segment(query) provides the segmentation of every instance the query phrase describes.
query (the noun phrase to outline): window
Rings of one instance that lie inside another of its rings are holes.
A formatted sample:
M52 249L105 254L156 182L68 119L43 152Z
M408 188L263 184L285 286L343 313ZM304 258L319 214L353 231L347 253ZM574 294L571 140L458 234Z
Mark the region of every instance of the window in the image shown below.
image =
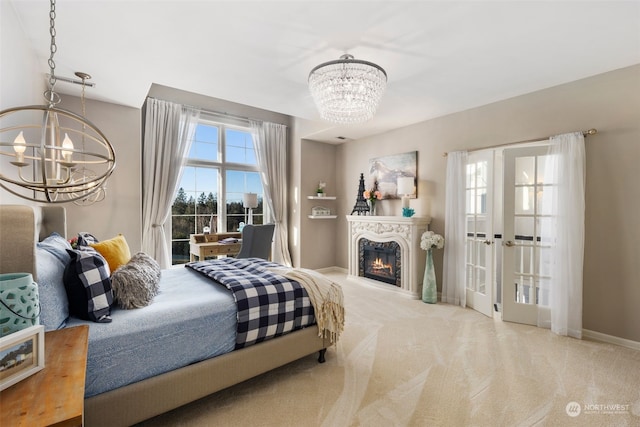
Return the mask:
M243 206L243 194L249 192L258 194L258 207L253 210L252 223L262 225L264 216L263 201L263 190L258 169L250 128L246 127L218 122L203 116L198 124L179 186L172 205L171 230L172 264L189 262L189 240L191 234L203 234L208 226L211 233L238 231L241 222L248 223L247 213Z

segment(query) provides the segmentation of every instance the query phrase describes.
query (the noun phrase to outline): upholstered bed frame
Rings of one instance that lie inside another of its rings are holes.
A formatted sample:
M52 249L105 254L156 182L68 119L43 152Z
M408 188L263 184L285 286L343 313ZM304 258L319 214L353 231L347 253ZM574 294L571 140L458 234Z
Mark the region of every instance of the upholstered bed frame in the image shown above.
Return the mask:
M85 426L127 426L168 411L313 353L320 352L319 361L324 361L324 351L330 344L318 336L318 328L313 326L290 334L194 364L111 391L85 399ZM36 262L36 243L55 231L66 237L66 221L64 207L39 207L16 205L0 205L0 273L19 272L31 272L37 281Z

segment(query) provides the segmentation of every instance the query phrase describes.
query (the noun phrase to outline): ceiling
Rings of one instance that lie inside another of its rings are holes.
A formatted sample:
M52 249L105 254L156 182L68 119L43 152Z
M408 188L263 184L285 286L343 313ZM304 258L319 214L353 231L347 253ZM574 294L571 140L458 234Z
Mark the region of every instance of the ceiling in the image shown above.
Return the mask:
M382 1L243 1L57 0L56 5L56 76L74 77L76 70L89 73L97 87L86 90L88 98L139 108L153 83L252 106L318 122L312 139L339 143L337 136L356 139L627 66L640 63L640 2L592 1L466 1ZM322 122L307 88L308 72L321 62L337 59L344 53L379 64L388 73L388 86L375 118L365 124L340 126ZM45 74L49 69L49 0L9 0ZM55 89L62 93L80 95L77 85L59 83Z

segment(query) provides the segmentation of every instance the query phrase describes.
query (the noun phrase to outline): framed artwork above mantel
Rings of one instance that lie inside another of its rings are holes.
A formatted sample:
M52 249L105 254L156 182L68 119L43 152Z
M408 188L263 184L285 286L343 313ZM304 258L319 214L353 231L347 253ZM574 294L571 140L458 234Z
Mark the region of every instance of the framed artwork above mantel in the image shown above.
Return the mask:
M370 159L369 164L369 181L366 188L372 188L377 181L377 189L382 193L382 199L400 199L402 195L399 195L397 191L397 180L401 177L413 177L415 190L413 194L408 197L413 198L417 198L417 151L414 151L405 153L383 156Z

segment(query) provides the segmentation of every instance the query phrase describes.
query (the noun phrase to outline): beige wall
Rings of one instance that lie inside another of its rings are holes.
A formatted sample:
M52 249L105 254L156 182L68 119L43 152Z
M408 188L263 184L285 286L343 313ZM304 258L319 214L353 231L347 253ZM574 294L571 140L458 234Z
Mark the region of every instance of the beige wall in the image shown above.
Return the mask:
M342 144L337 150L336 171L341 214L347 214L355 200L354 192L360 172L366 172L369 158L384 155L418 150L419 199L410 201L417 215L432 215L432 230L444 234L445 181L446 161L442 152L476 148L592 128L598 128L598 134L587 138L586 238L585 242L583 308L583 328L635 341L640 341L640 280L638 270L640 262L640 190L637 173L640 156L640 64L500 102L424 122L380 135ZM347 267L346 221L340 217L336 236L337 266ZM382 201L384 213L399 214L400 207L397 201ZM439 288L442 282L442 251L437 251L435 259Z
M86 100L86 117L104 133L114 148L116 159L116 168L107 182L107 192L104 200L89 206L78 206L72 203L65 204L68 222L68 232L71 237L81 231L91 232L99 239L104 240L123 233L133 254L141 250L141 151L140 146L141 124L141 113L139 109L97 101ZM80 98L72 96L63 96L61 107L78 113L82 111Z
M47 88L45 75L49 70L47 61L38 62L35 55L21 27L14 10L13 5L8 2L0 1L0 83L0 110L21 105L44 104L43 92Z
M336 250L325 250L324 248L332 248L336 246L337 219L310 219L311 209L315 206L325 207L337 214L338 200L309 200L307 196L316 196L318 185L320 181L326 182L325 195L330 196L336 196L337 192L336 167L336 156L337 146L309 140L301 140L301 148L302 156L301 160L302 170L301 178L300 229L300 240L302 244L300 250L300 266L313 269L337 265Z
M292 118L290 134L291 138L288 155L289 169L289 246L293 265L297 267L314 268L332 266L336 264L335 249L336 222L332 220L311 220L307 218L313 202L306 197L312 195L319 180L325 180L328 186L327 190L335 195L337 188L337 179L328 176L327 170L335 172L335 147L305 139L306 136L312 135L323 128L323 124L298 118ZM333 200L332 212L339 202ZM321 240L313 242L318 235ZM319 224L318 221L328 221L324 224ZM322 229L323 233L315 232Z
M47 87L45 77L45 73L49 71L47 61L38 62L20 26L11 3L4 1L0 1L0 110L27 105L42 105L45 101L43 94ZM9 204L27 204L27 201L0 189L0 203ZM13 168L9 163L9 158L0 155L0 167L3 171Z

